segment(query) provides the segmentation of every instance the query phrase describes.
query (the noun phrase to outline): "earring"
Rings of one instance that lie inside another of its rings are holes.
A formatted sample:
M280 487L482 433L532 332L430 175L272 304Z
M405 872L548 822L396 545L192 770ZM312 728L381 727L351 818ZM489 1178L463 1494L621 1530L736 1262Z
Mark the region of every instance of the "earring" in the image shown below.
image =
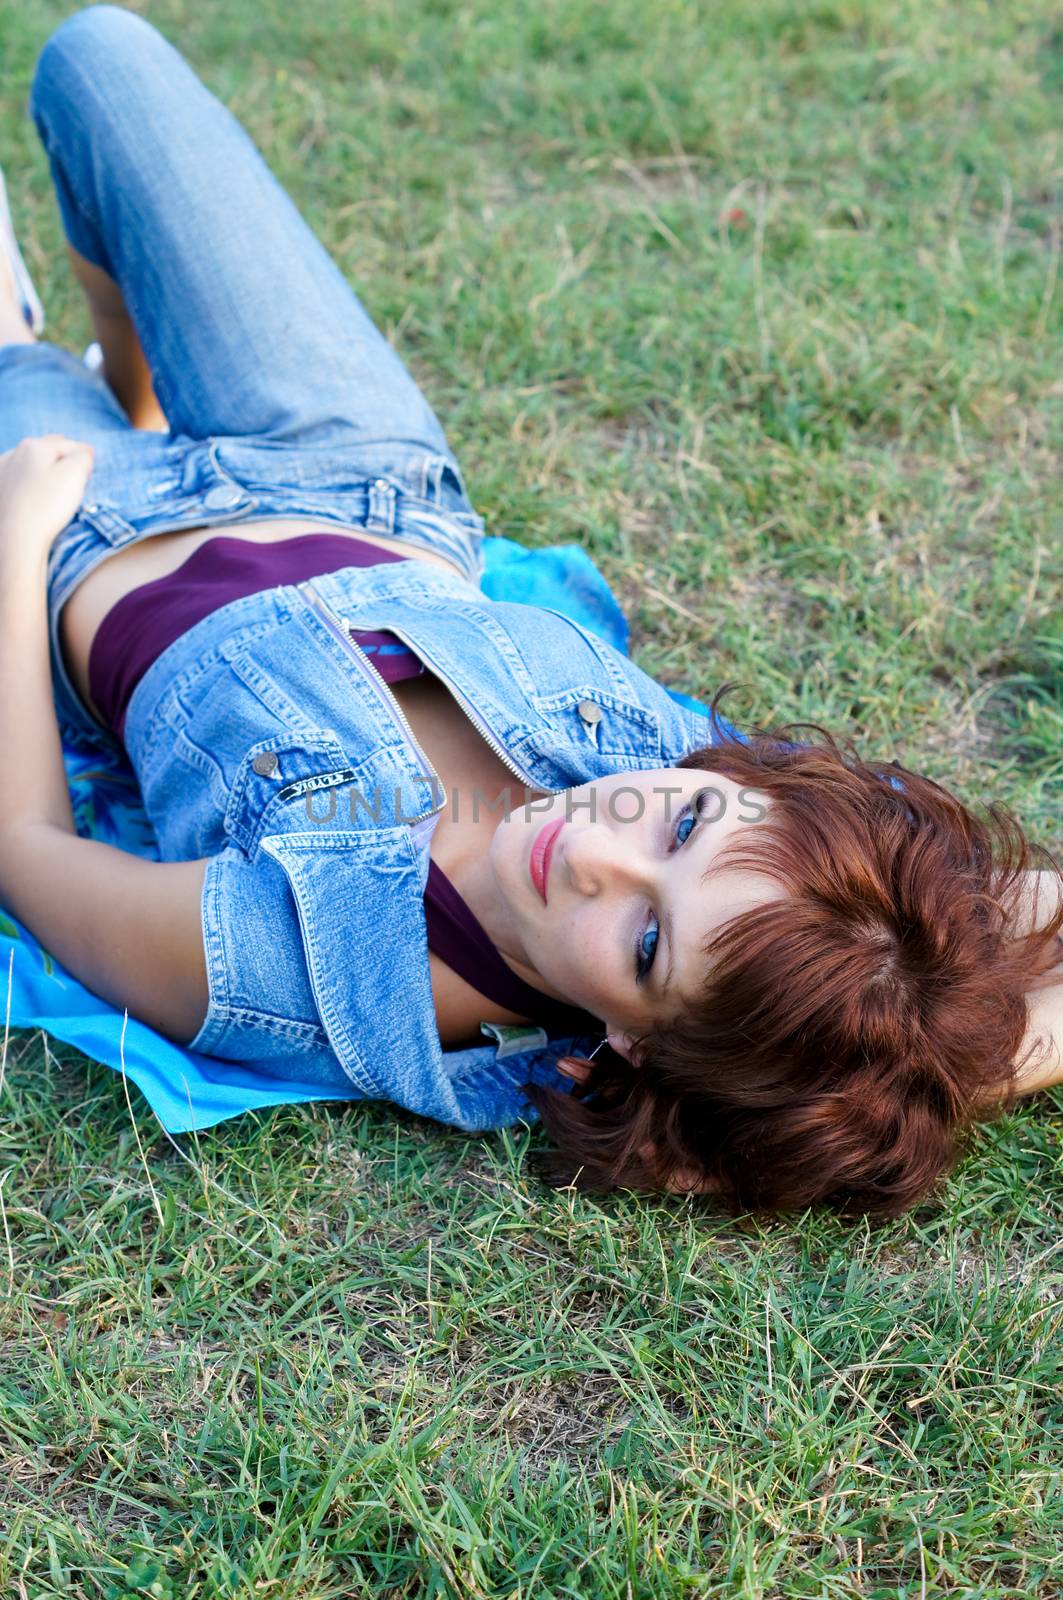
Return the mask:
M603 1036L603 1038L591 1053L587 1059L591 1061L598 1052L607 1042L607 1036Z

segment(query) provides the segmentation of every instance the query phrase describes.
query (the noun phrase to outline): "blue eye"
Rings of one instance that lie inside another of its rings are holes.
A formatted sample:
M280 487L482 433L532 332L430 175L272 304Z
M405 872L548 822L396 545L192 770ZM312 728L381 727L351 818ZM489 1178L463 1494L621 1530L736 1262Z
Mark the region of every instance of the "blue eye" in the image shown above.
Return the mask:
M651 924L644 932L639 940L638 951L641 959L637 964L637 980L641 983L651 968L656 951L659 930L656 926ZM648 939L652 941L649 951L646 951L646 943Z
M637 938L635 967L637 984L641 984L652 968L659 936L659 928L656 921L651 921ZM687 842L695 830L698 819L703 791L699 791L680 811L673 833L671 849L679 848ZM650 948L646 949L647 941L650 941ZM687 823L690 829L683 831Z

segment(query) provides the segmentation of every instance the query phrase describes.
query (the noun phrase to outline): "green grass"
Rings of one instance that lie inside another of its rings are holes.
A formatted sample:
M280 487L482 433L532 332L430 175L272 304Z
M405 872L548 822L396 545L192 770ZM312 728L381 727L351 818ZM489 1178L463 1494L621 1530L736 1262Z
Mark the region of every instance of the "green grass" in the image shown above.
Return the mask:
M488 530L535 544L580 540L625 600L639 662L672 684L706 696L726 676L750 685L736 714L766 722L809 717L939 778L973 804L1000 798L1050 847L1063 844L1060 215L1063 34L1053 0L545 0L161 1L144 8L236 111L413 369L446 423ZM11 1040L3 1085L0 1422L0 1591L5 1596L511 1597L661 1600L714 1596L1055 1596L1063 1590L1059 1096L1043 1096L982 1133L940 1202L880 1229L806 1216L761 1226L621 1194L603 1202L546 1192L527 1173L540 1134L469 1139L388 1109L312 1106L245 1118L175 1147L132 1100L144 1161L115 1075L35 1033ZM17 221L58 342L80 351L89 328L66 270L43 156L22 111L35 52L69 4L0 0L0 130Z

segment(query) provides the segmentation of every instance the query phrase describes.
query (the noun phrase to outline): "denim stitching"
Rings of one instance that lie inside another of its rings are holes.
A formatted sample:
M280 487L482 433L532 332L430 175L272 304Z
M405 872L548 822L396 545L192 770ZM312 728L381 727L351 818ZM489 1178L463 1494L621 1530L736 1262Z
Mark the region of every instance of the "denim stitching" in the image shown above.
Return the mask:
M272 1037L303 1044L322 1047L334 1055L327 1034L320 1024L279 1017L251 1008L233 1004L227 1008L227 1020L230 1024L247 1023Z
M203 1025L192 1042L197 1050L203 1050L202 1035L213 1043L221 1029L226 1025L229 1013L228 974L225 959L224 937L218 905L223 857L221 853L207 864L201 903L200 917L205 949L209 999L207 1014Z

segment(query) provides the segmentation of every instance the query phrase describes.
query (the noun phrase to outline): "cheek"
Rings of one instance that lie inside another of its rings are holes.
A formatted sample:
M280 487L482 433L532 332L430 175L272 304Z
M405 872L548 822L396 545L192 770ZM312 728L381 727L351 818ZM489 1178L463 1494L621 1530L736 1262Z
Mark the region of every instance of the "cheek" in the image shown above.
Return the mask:
M561 937L554 942L552 948L559 976L577 980L588 995L615 998L622 974L623 950L615 925L609 927L603 917L589 918L567 925Z

